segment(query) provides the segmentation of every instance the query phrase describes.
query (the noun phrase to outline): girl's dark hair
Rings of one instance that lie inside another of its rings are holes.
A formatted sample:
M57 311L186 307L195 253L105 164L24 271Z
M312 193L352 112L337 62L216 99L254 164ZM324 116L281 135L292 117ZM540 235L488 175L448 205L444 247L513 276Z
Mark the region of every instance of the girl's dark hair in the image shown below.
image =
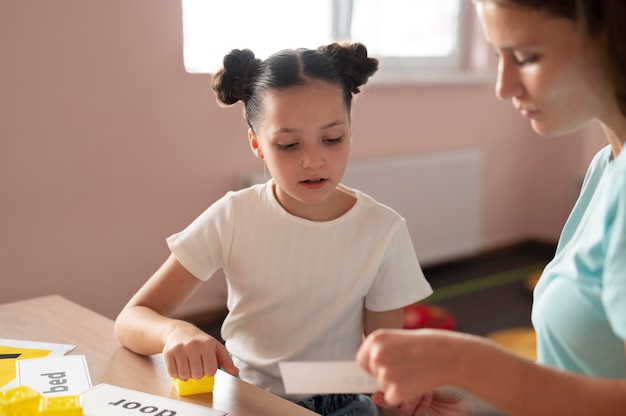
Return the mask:
M613 83L618 104L622 114L626 116L626 0L505 0L504 2L531 8L546 12L553 15L568 18L580 25L591 36L598 36L602 43L606 62L601 64L606 64Z
M346 109L350 112L353 95L360 92L359 87L365 84L370 76L378 70L378 59L368 57L367 48L361 43L346 44L333 43L314 49L288 49L277 52L263 61L256 58L253 52L247 49L241 50L235 49L224 57L223 66L215 75L211 84L220 105L231 105L239 101L244 102L245 116L249 126L255 131L261 121L262 113L261 102L264 95L270 90L305 85L312 79L324 80L342 88Z

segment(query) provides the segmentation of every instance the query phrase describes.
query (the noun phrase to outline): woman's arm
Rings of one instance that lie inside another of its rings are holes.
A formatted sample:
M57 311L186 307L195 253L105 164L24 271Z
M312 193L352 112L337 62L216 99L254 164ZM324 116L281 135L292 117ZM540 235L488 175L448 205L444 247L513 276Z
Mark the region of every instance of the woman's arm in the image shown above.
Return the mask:
M366 336L379 329L402 329L404 321L404 308L381 312L376 312L365 309L364 330ZM396 406L390 406L384 402L384 398L379 391L371 397L378 407L381 416L396 416L413 415L419 403L425 401L423 396L414 397L409 400L404 401L400 404ZM427 401L430 397L428 395Z
M122 345L140 354L148 355L162 352L166 368L171 376L183 379L192 378L200 379L204 374L213 375L219 366L233 375L238 372L222 344L190 323L168 317L172 312L181 305L203 284L184 268L172 254L166 261L131 299L118 316L115 323L115 333Z
M385 393L385 400L390 403L399 403L423 392L445 385L455 386L477 396L508 414L535 416L549 416L563 414L570 416L595 414L610 415L622 415L626 406L626 380L615 380L586 377L567 373L543 366L514 354L483 338L451 331L439 330L418 330L414 331L378 331L366 339L357 356L358 362L378 379Z

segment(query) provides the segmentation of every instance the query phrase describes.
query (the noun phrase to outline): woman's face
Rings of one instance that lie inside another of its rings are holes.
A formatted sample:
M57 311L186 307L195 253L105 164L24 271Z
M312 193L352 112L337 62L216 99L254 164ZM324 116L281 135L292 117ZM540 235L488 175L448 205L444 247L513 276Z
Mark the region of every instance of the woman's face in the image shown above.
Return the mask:
M593 119L609 117L609 113L615 110L615 98L598 48L594 41L581 35L575 23L569 19L552 16L532 9L490 0L476 1L476 9L486 37L498 53L498 75L495 94L502 100L510 98L515 108L519 110L522 116L530 121L533 128L539 134L549 136L567 133L578 129Z
M263 99L263 117L257 132L249 131L250 144L254 152L264 160L276 183L275 193L278 200L287 211L295 215L307 218L314 218L316 211L333 211L333 195L344 174L349 156L351 132L349 115L344 103L342 90L338 86L322 81L314 81L305 85L270 91Z

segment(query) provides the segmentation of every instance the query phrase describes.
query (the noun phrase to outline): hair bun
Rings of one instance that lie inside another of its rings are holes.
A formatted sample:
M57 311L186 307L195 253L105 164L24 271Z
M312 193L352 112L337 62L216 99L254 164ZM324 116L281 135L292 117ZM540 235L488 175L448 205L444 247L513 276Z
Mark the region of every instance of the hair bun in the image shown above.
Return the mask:
M257 71L262 61L256 58L253 52L248 49L234 49L223 58L223 68L218 71L215 75L212 82L212 87L217 97L218 102L227 105L231 105L239 101L245 101L248 95L249 87L253 83Z
M332 43L317 49L322 53L326 54L334 63L337 69L349 85L351 93L356 94L360 92L359 87L367 83L368 79L378 70L378 60L375 58L368 57L368 52L366 46L360 43L345 44L339 43Z

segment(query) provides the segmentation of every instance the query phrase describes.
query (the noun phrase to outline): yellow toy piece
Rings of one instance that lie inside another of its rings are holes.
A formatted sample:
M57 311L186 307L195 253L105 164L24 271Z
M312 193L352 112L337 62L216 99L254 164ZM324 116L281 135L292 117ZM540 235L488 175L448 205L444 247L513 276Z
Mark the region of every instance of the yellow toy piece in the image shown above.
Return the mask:
M41 397L42 397L40 393L26 386L18 386L0 392L0 416L30 416L39 414L39 406Z
M82 407L82 398L78 395L73 395L69 396L65 396L43 397L40 404L40 416L83 416Z
M177 391L180 396L185 396L197 394L208 393L212 393L214 386L214 376L205 376L200 379L195 379L191 378L185 381L176 378L172 378L173 383Z
M0 416L83 416L82 405L82 399L79 395L46 397L28 386L18 386L4 391L0 391Z

